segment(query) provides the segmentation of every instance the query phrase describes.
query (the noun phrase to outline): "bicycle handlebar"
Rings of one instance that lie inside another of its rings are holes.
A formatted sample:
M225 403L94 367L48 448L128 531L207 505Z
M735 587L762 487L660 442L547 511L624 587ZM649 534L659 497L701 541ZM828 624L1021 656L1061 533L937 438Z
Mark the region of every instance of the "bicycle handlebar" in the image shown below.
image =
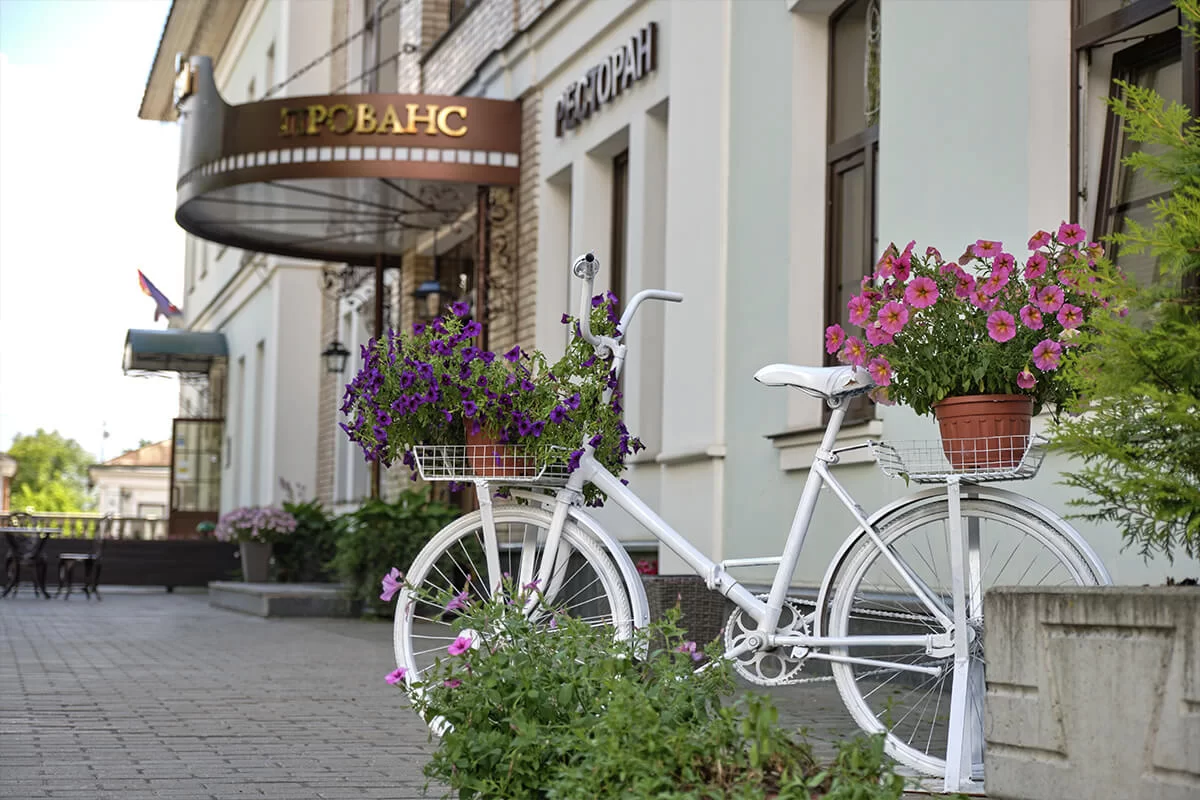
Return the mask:
M618 340L622 337L638 308L645 300L661 300L669 302L682 302L684 296L677 292L649 289L638 292L629 303L619 322L617 338L593 335L590 328L591 302L594 280L600 269L600 263L593 253L589 252L576 259L572 267L572 273L583 281L580 305L579 321L581 337L596 348L605 347L615 350L618 344Z

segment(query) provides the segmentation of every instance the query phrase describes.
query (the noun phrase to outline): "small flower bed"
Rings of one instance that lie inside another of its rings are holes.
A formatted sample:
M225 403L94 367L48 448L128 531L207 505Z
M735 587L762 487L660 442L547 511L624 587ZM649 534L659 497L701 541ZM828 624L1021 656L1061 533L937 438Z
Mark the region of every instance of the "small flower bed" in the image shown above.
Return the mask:
M278 507L242 507L229 512L221 516L214 531L215 538L222 541L272 543L295 531L297 523L293 515Z
M519 588L509 584L494 600L470 606L460 594L422 599L454 620L459 634L441 659L416 682L401 667L386 676L387 682L404 690L411 705L422 717L448 722L424 771L427 777L447 785L454 797L529 800L584 797L611 800L778 797L788 800L899 800L906 782L893 772L883 752L882 736L844 741L834 762L819 765L807 744L792 739L778 725L778 713L768 697L750 694L729 703L734 688L731 665L719 658L719 642L705 648L683 638L678 607L628 641L615 641L611 627L595 626L545 607L532 616L521 612L527 598L545 599L533 584ZM383 599L390 600L404 585L403 575L394 568L383 580Z
M417 474L413 445L464 445L467 433L491 432L500 443L523 445L539 464L565 463L572 469L578 466L585 440L595 449L595 458L619 476L627 456L643 447L629 432L622 419L623 410L610 357L598 358L591 345L575 335L561 360L551 365L542 353L515 346L501 354L481 349L475 344L482 331L479 322L467 319L468 305L456 302L447 315L413 326L410 334L389 333L363 347L363 367L347 386L342 411L352 419L341 427L362 448L368 461L380 460L386 467L399 460ZM592 298L592 330L610 336L617 332L617 298L611 294ZM564 313L562 322L578 332L577 320ZM599 493L589 486L589 501L598 501ZM607 389L613 393L606 403L603 395Z
M1033 398L1035 414L1046 404L1057 411L1075 396L1074 382L1062 368L1075 357L1081 337L1096 313L1104 313L1123 278L1103 257L1103 250L1079 226L1063 222L1055 233L1039 231L1027 242L1030 253L1023 266L996 241L979 239L956 261L946 261L932 246L918 256L911 241L902 252L893 244L886 249L873 274L862 279L861 292L848 301L849 322L863 331L862 336L849 334L839 323L826 328L826 349L844 363L866 368L877 386L873 397L882 403L903 402L919 414L929 414L933 405L947 397L977 394L1024 394Z

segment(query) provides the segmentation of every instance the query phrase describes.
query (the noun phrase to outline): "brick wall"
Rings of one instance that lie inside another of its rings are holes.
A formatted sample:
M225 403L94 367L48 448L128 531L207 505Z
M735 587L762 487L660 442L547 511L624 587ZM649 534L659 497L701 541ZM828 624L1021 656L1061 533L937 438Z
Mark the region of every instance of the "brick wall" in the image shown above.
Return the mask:
M514 0L480 0L459 22L454 29L427 58L423 66L423 91L430 94L455 94L471 77L479 66L491 53L504 45L516 33Z
M531 346L535 343L537 278L538 206L537 202L539 181L541 90L533 90L522 99L522 144L517 209L518 286L516 338L523 345ZM522 0L523 5L532 0Z

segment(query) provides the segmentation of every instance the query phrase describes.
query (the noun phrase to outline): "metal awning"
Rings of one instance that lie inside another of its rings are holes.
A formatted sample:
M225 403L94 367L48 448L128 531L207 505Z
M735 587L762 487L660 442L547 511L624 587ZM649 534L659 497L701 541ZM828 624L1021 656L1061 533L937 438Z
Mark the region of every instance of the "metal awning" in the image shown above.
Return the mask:
M123 368L126 372L136 370L208 373L214 359L227 357L227 348L224 334L217 332L205 332L168 329L136 330L131 328L127 333L124 349Z
M176 87L181 120L180 168L177 181L176 222L188 232L208 241L256 252L366 266L381 262L395 267L420 236L454 223L477 204L481 187L518 185L520 179L521 103L475 97L387 94L370 94L288 97L230 106L219 96L210 58L195 55L181 67Z

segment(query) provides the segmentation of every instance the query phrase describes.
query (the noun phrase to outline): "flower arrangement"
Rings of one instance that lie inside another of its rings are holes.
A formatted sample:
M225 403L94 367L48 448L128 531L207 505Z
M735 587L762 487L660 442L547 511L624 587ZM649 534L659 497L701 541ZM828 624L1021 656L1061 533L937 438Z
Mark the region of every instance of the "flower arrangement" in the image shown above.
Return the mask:
M872 395L878 402L908 404L919 414L928 414L943 398L978 394L1025 395L1031 398L1035 415L1047 404L1057 412L1074 397L1074 383L1063 368L1075 357L1081 336L1097 312L1109 307L1121 274L1104 259L1101 245L1088 242L1084 229L1064 221L1055 233L1037 231L1028 242L1030 254L1022 265L996 241L979 239L956 261L945 261L933 246L918 256L911 241L902 251L891 243L848 306L850 323L864 331L862 336L848 334L838 323L825 331L826 349L844 363L866 368L877 386Z
M295 531L297 522L294 516L281 508L273 507L242 507L229 512L221 516L214 531L215 538L222 541L269 543Z
M597 459L616 475L623 469L625 457L643 447L624 424L611 355L601 359L586 341L573 336L562 359L551 366L542 353L515 346L502 354L484 350L475 344L482 331L480 323L468 319L469 305L455 302L448 313L427 323L415 323L409 335L392 331L362 348L363 366L347 386L342 411L352 419L341 426L350 439L361 446L367 459L388 466L398 460L417 473L412 447L418 444L449 445L466 443L467 437L489 432L500 443L524 446L537 464L566 463L571 470L578 466L585 440L594 447ZM617 332L616 296L610 294L592 298L592 330L611 336ZM578 321L564 313L562 322L578 331ZM606 403L604 391L613 390Z

